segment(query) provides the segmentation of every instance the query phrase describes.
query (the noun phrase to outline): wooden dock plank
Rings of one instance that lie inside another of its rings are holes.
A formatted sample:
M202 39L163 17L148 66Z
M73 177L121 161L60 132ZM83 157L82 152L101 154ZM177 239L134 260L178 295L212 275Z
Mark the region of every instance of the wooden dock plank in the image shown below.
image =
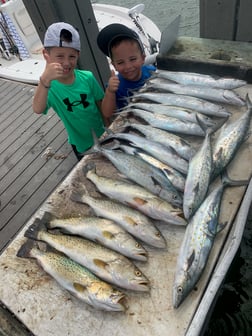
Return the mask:
M27 153L31 154L38 150L37 146L42 146L44 142L43 138L47 133L49 129L55 127L56 123L60 122L55 114L50 118L50 122L45 118L37 118L35 122L31 123L18 138L18 143L14 141L8 145L0 155L0 163L1 167L0 176L0 180L16 166L23 158Z
M62 123L54 111L49 111L48 116L39 116L34 114L32 110L32 98L35 87L31 85L0 79L0 97L1 101L0 114L0 199L0 253L4 250L24 225L34 213L64 179L76 164L77 160L70 146L67 141L67 135ZM56 154L63 154L64 158L47 157L43 155L49 147Z

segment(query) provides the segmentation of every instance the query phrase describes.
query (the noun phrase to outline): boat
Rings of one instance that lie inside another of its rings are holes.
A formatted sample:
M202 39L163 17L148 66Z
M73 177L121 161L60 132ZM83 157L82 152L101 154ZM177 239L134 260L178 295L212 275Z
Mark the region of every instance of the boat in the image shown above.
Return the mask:
M29 15L28 14L22 0L10 0L8 1L2 1L0 8L0 46L1 56L0 77L4 78L32 84L37 84L40 76L45 66L45 62L42 53L43 45ZM119 6L93 3L92 5L99 31L110 23L119 23L123 24L137 32L143 43L146 55L146 64L154 61L152 56L158 53L161 36L161 32L155 23L143 14L144 8L144 4L139 4L129 9Z

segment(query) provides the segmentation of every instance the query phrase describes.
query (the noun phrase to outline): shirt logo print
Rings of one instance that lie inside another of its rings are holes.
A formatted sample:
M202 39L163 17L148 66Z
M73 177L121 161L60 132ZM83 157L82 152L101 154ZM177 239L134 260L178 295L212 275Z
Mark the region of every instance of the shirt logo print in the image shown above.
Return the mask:
M71 103L69 99L70 98L65 98L63 101L66 106L67 106L67 110L70 112L74 112L73 111L72 107L77 106L81 104L82 104L84 108L87 108L90 104L90 103L86 101L87 97L87 94L80 94L80 98L81 100L74 101Z

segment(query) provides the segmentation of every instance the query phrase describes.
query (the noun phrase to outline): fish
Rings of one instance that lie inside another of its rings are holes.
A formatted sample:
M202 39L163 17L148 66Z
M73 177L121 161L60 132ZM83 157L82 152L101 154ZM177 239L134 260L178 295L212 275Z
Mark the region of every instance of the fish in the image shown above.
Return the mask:
M135 291L149 291L149 281L139 268L134 265L129 259L117 252L89 240L76 236L64 234L53 234L48 232L43 222L37 217L34 222L27 229L23 235L27 238L44 242L58 251L63 253L76 262L87 268L98 277L103 280L119 287Z
M160 231L156 226L152 220L137 210L111 199L105 198L96 198L89 196L86 192L82 193L77 191L78 190L73 190L70 195L70 199L76 202L87 204L92 208L96 215L105 218L109 219L114 221L120 225L128 232L136 238L149 245L153 247L160 248L166 248L166 241Z
M161 129L157 128L154 127L150 125L146 125L135 123L129 123L125 125L128 126L142 133L147 139L154 140L163 144L164 145L172 147L180 156L188 161L195 153L196 152L195 150L190 143L181 137L177 135Z
M155 103L135 102L137 103L131 102L127 107L128 109L133 108L135 108L148 111L153 113L157 113L167 115L165 116L176 118L185 121L196 123L198 123L197 116L199 112L191 109L185 108L178 106L168 105ZM208 127L212 127L216 125L216 121L211 118L210 116L202 114L201 117L203 121Z
M125 145L118 144L120 145L117 146L127 153L138 156L145 161L149 163L158 169L161 170L174 187L180 192L184 193L185 181L185 176L181 173L175 169L152 157L152 156L140 149Z
M209 193L187 224L183 240L179 250L172 291L172 303L174 308L178 308L195 286L200 278L204 270L217 234L225 227L226 223L219 223L220 208L224 190L228 186L237 186L248 183L248 181L231 181L226 174L222 178L222 182Z
M144 137L130 133L121 133L117 133L109 135L104 138L102 143L106 142L107 140L116 139L128 141L130 145L142 149L150 155L164 163L169 165L184 174L187 174L188 168L188 164L187 160L183 159L172 147L162 144L156 141L147 139Z
M243 86L248 83L244 80L228 77L219 77L210 75L191 72L160 70L159 69L155 71L154 77L167 79L184 85L199 85L216 88L232 90Z
M174 188L166 177L161 171L139 158L135 156L119 151L107 148L100 145L96 136L93 131L94 145L84 154L89 154L98 152L103 154L107 158L108 158L115 167L130 180L140 185L156 195L169 202L176 206L182 206L182 195L176 191L174 191Z
M177 94L185 95L207 100L213 101L214 102L228 104L238 106L244 106L246 101L235 92L231 90L222 89L202 86L198 85L185 85L174 83L170 83L167 81L162 82L153 80L148 82L146 89L149 90L159 90L167 92L171 92Z
M21 258L31 258L36 260L40 267L53 278L56 280L59 285L70 293L76 298L98 310L119 312L123 312L127 309L126 295L119 290L114 288L109 284L101 280L84 267L62 254L55 251L44 251L38 248L33 240L27 240L20 248L17 253L17 256Z
M165 92L166 93L158 92L139 92L134 94L132 100L135 103L136 99L147 100L158 103L162 104L182 107L194 110L199 112L203 114L215 117L219 117L228 118L232 113L225 108L219 104L202 99L194 97L187 95L177 94Z
M207 131L205 138L202 144L196 153L189 162L189 166L188 173L186 177L183 199L183 210L185 218L189 219L195 212L204 199L207 193L211 178L211 175L213 167L212 151L211 136L211 132Z
M100 192L105 195L112 199L115 199L122 203L132 207L138 210L148 216L156 220L175 225L181 225L183 226L187 224L184 218L182 209L174 206L151 193L144 188L135 184L129 183L128 181L105 177L97 175L95 165L90 163L86 165L83 169L84 173L89 180L92 181Z
M218 137L213 145L213 167L211 179L214 180L227 166L232 160L243 142L244 142L249 130L251 120L252 110L252 103L247 93L246 98L247 110L243 113L241 117L234 121L230 123L223 125L221 129Z
M131 108L130 111L135 116L139 117L144 120L150 125L157 128L171 132L188 135L193 135L202 137L204 136L204 132L200 126L198 124L186 121L183 121L176 118L166 116L166 115L156 113L154 114L150 112L139 109Z
M143 261L147 261L148 256L148 252L144 248L137 240L120 226L111 220L97 217L93 216L64 218L55 218L49 215L49 220L47 220L46 226L50 229L58 228L64 233L66 233L83 237L98 243L106 247L116 251L129 258L136 260Z

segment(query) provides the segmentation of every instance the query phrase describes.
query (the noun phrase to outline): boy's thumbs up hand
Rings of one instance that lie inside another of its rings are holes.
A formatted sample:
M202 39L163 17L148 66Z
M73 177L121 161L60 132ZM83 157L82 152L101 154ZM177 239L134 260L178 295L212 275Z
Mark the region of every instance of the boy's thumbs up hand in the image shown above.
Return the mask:
M118 77L113 69L111 71L111 77L109 78L108 85L108 91L112 93L114 93L118 90L119 84L120 82Z

